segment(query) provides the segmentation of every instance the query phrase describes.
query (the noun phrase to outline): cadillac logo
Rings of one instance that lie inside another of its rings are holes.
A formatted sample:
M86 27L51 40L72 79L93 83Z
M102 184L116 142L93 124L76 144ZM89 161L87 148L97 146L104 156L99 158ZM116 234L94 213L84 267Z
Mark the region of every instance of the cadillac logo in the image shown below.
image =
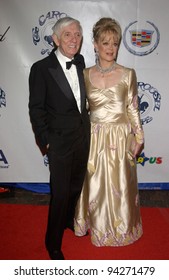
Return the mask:
M159 43L160 39L160 34L158 29L152 22L148 21L146 21L144 28L141 27L137 21L135 21L131 23L125 28L123 35L123 41L124 45L129 52L135 55L140 56L144 56L149 54L154 51L157 47Z

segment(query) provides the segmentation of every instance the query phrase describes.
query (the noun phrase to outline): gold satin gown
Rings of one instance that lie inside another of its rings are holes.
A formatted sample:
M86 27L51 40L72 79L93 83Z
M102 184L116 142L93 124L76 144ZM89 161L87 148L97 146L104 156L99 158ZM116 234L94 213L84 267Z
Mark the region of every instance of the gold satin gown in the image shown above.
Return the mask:
M100 89L91 84L89 77L89 72L90 68L85 69L84 74L90 111L91 129L91 144L87 171L81 195L78 201L76 209L74 227L76 236L84 236L89 228L91 237L91 242L97 246L124 246L132 243L139 239L142 235L142 223L140 213L139 195L138 191L136 167L136 161L132 158L127 149L129 136L134 132L136 141L143 144L144 138L138 106L137 83L135 71L124 67L122 76L119 82L110 88L106 89Z

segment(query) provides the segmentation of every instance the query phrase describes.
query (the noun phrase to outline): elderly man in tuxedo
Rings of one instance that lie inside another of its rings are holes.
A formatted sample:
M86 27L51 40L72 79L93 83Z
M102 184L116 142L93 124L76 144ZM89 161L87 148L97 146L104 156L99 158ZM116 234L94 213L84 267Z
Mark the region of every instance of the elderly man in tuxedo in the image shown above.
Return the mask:
M70 17L66 17L58 20L54 26L52 36L55 47L48 57L34 63L31 68L29 79L29 87L30 91L29 104L29 110L30 118L37 143L41 149L46 149L49 160L51 198L49 208L48 221L45 242L50 258L61 260L65 259L61 248L64 230L66 228L73 230L73 222L75 209L77 201L81 192L83 182L86 171L89 150L90 134L90 123L87 109L86 108L86 96L83 72L85 66L83 57L79 52L82 40L82 28L79 21Z

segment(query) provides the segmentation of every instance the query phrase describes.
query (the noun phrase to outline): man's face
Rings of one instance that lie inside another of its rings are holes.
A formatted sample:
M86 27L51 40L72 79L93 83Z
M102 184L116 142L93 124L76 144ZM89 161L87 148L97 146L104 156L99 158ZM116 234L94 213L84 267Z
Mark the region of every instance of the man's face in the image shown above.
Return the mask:
M81 44L82 36L80 28L78 24L76 23L72 23L62 29L60 34L59 39L54 33L53 38L53 39L55 43L59 48L60 52L65 56L71 59L77 53L79 49Z

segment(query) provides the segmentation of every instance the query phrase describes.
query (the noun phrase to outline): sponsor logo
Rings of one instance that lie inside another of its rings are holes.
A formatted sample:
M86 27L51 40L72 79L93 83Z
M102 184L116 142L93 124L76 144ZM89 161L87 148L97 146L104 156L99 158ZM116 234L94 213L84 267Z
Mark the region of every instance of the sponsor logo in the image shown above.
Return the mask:
M138 82L138 89L139 107L142 125L143 125L150 123L153 119L153 114L160 110L161 104L161 96L157 89L148 83L140 82ZM151 164L162 164L162 157L157 156L153 157L149 157L145 156L144 152L142 152L137 159L137 164L139 164L143 166L148 163Z
M67 14L63 12L55 11L50 11L45 15L40 15L38 19L38 25L32 28L32 37L33 43L35 46L42 45L41 50L41 54L43 55L48 54L48 56L53 48L52 32L52 28L58 19L62 18L67 16Z
M0 152L0 168L8 168L9 167L7 159L5 155L1 149ZM1 164L2 162L2 166Z
M1 33L0 36L0 42L4 41L5 40L5 36L10 28L10 25L1 36Z
M161 96L157 89L148 83L140 82L138 82L138 89L139 107L140 113L142 125L143 125L147 124L153 120L153 115L157 112L155 111L159 111L161 106Z
M160 34L158 28L152 22L148 21L147 20L144 28L139 27L140 23L138 21L134 21L129 24L125 29L123 35L123 41L124 45L129 52L135 55L140 56L144 56L149 54L153 52L157 47L159 43L160 39Z
M1 87L0 88L0 110L2 107L6 107L6 95L4 91L3 91ZM1 113L0 116L1 118Z
M145 166L145 163L154 164L162 164L162 157L150 157L150 158L145 156L144 152L140 154L137 158L137 164L139 164L143 166Z
M6 107L6 95L4 91L3 92L2 88L0 88L0 109L2 107Z
M49 165L49 160L47 155L44 155L43 159L44 157L44 165L47 166Z

